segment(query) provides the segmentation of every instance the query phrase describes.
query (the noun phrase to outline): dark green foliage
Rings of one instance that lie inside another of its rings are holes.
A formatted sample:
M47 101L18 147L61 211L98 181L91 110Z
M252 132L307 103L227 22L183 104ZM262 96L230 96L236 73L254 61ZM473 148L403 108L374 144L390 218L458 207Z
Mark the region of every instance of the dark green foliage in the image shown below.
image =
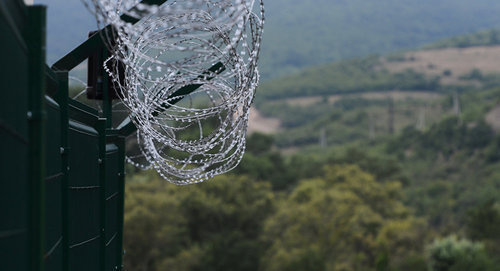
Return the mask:
M466 221L466 230L467 234L471 239L483 242L493 258L496 262L496 265L500 268L500 230L499 232L500 224L500 204L498 203L498 199L490 199L474 208L470 209L467 214Z
M239 174L243 174L251 176L257 180L270 182L274 189L282 189L296 181L296 177L291 175L289 169L285 163L283 156L278 152L269 152L261 155L254 155L250 153L246 154L239 166L235 169L235 173Z
M459 78L463 80L476 80L480 81L484 79L484 75L483 74L479 69L476 68L467 74L460 76Z
M126 213L125 220L126 225L124 242L127 253L124 258L127 269L140 270L257 270L265 245L259 238L263 221L274 209L273 195L268 184L258 183L247 177L223 176L213 181L196 186L184 187L172 187L150 172L132 177L127 187Z
M500 89L497 85L492 88L488 87L483 90L479 90L467 92L462 95L461 96L460 100L464 109L463 119L466 121L476 121L484 118L487 113L493 108L500 103Z
M439 77L428 77L413 70L409 69L402 72L393 74L381 68L379 56L372 56L367 58L338 62L318 67L306 69L296 75L285 77L261 84L259 87L258 104L265 100L295 97L341 94L346 93L356 93L381 90L415 90L413 89L433 91L439 88Z
M466 148L474 149L478 149L483 148L490 144L493 140L494 136L494 133L491 127L484 121L480 120L469 128L467 134L466 132L465 140L464 144Z
M396 271L428 271L427 265L427 261L423 255L417 253L413 253L404 258L401 262L399 262L393 270Z
M201 191L186 195L181 201L181 209L186 218L191 241L195 243L203 243L208 247L202 259L203 264L197 270L256 270L258 265L259 253L262 249L262 245L257 240L261 227L261 222L271 210L272 203L266 190L262 190L258 194L254 189L258 187L253 184L251 180L243 181L238 189L233 185L228 185L233 181L241 183L242 179L232 180L228 179L217 184L206 185Z
M347 96L332 103L325 103L321 101L307 106L300 106L292 105L286 102L272 102L266 103L260 107L262 113L281 119L284 130L275 136L277 147L317 145L322 131L325 133L327 146L338 146L359 141L377 140L388 135L388 123L389 99L382 95L382 97L373 99ZM394 102L396 133L407 125L415 125L420 109L425 107L425 100L418 100L406 99L406 100ZM436 114L426 113L428 122L432 123L440 119L440 111Z
M293 257L290 262L284 263L280 268L280 270L287 271L299 271L320 270L325 270L326 266L325 265L325 260L318 248L314 247L310 247L305 249Z
M489 204L488 199L500 198L500 140L484 117L500 100L500 89L435 88L444 96L430 99L407 97L392 100L396 127L394 135L388 135L387 118L391 103L387 95L335 96L318 86L325 81L318 77L310 82L321 82L311 86L315 91L313 102L306 106L293 104L297 101L257 101L260 111L283 120L282 131L272 136L257 134L250 135L247 142L247 152L239 166L229 175L216 178L215 182L188 189L158 188L149 183L142 188L150 191L131 203L135 207L127 212L133 214L128 223L130 240L143 238L160 240L146 247L142 241L128 243L133 250L128 259L141 262L151 256L156 260L153 270L351 270L429 271L428 265L437 270L479 270L490 271L500 264L498 257L497 215L498 203ZM335 86L345 86L349 92L364 84L369 89L380 87L385 75L391 84L423 86L432 80L410 70L398 75L389 75L385 71L376 69L378 57L363 60L346 62L334 67L338 82ZM442 245L429 245L435 250L427 258L423 247L433 239L452 234L464 234L474 242L451 241L451 253ZM458 92L462 111L461 116L452 116L453 98L444 91ZM418 113L421 108L426 110L427 125L415 129ZM481 77L475 75L473 80L492 83L491 75L481 73ZM319 145L321 132L325 134L327 146ZM300 78L291 78L294 82L300 86ZM349 74L360 75L355 79L349 78ZM137 216L140 210L147 215ZM137 175L137 182L141 182L141 176ZM281 97L287 96L284 88ZM309 80L309 74L301 79ZM374 134L370 135L370 123ZM172 225L161 228L157 225ZM151 204L150 199L160 205Z
M392 53L388 54L385 58L388 62L399 62L412 61L412 59L406 57L406 56L404 52L395 52L397 53Z
M254 134L250 135L246 141L246 151L255 155L260 155L271 150L271 148L274 142L273 136L259 133L252 133Z
M247 151L240 164L234 171L236 173L251 176L257 180L270 182L274 189L282 189L295 182L297 177L292 175L288 167L282 154L275 150L272 150L274 138L271 136L258 133L253 133L247 140Z
M452 36L500 26L500 22L494 14L499 13L500 5L492 0L483 0L472 2L465 0L449 0L433 1L389 0L370 2L361 0L341 1L313 0L273 0L266 2L267 22L261 61L263 74L265 79L292 73L304 67L326 63L337 60L377 53L381 54L398 50L418 47L426 43Z
M467 81L467 80L472 81L480 82L482 84L483 88L492 88L497 87L500 83L500 75L497 73L490 73L486 74L477 69L472 69L469 73L459 77L459 79Z
M403 170L411 181L406 191L406 202L415 208L417 214L427 216L429 223L435 228L449 232L454 229L458 229L457 225L464 225L464 216L470 205L476 206L485 198L498 196L500 192L497 185L498 181L494 174L498 167L487 160L494 147L495 138L491 127L482 120L471 123L463 123L454 117L450 117L432 126L429 130L421 132L411 128L404 129L400 136L388 142L386 151L399 157Z
M387 253L388 252L382 252L377 256L375 264L376 268L377 271L387 271L388 269L389 261L389 257Z
M500 44L500 29L493 29L491 30L483 31L471 34L468 34L442 40L430 45L425 46L422 48L429 49L438 49L455 47L462 48L477 46L491 46Z
M489 162L496 162L500 161L500 136L496 136L491 145L487 150L486 152L486 156Z
M469 211L467 215L467 233L469 237L475 240L493 240L500 241L500 206L493 200L489 200L484 203Z
M376 156L370 155L363 151L359 149L354 148L350 148L342 155L334 156L328 159L329 163L340 164L355 164L365 171L373 175L378 180L382 181L393 180L404 181L407 179L402 176L401 167L399 163L395 159L388 157Z
M296 182L300 180L309 178L316 177L321 174L325 163L324 158L318 156L313 154L302 154L298 154L292 155L287 159L287 165L291 176L294 176L294 181ZM289 185L295 185L293 183Z
M494 270L495 236L495 205L480 205L483 199L498 197L498 165L486 163L486 152L495 145L496 140L490 128L484 121L464 122L452 117L447 118L422 132L409 127L391 140L388 148L382 148L384 140L366 150L361 146L321 154L304 152L289 156L280 155L273 145L273 137L255 133L248 138L248 152L234 173L252 176L251 178L224 176L206 184L179 189L169 186L157 186L149 181L141 184L141 177L137 176L138 186L132 186L136 191L129 205L126 230L132 247L126 258L129 267L135 267L130 262L153 256L157 261L149 270L376 270L427 271L426 265L430 264L440 270ZM432 236L464 231L473 239L483 242L484 247L475 243L464 251L455 253L453 263L442 267L442 252L427 261L423 255L422 247ZM141 245L144 235L148 239L166 240L153 244L160 254ZM345 252L347 256L333 262L331 258ZM275 197L270 197L271 191L267 181L273 186ZM345 101L344 108L356 108ZM323 166L334 164L325 173ZM403 202L414 210L407 209L398 202ZM397 184L394 180L404 181L404 186ZM136 216L140 209L146 215ZM160 225L171 225L160 230ZM465 214L472 205L474 210ZM422 224L430 225L428 231ZM413 213L421 219L412 218ZM161 235L148 236L156 232ZM355 114L348 118L357 119Z
M396 182L379 183L369 174L352 165L325 166L320 177L300 182L286 197L278 210L266 222L264 239L270 241L271 245L266 252L262 264L263 270L292 270L293 265L299 270L375 270L376 263L385 266L391 266L413 251L418 251L423 241L421 237L422 221L415 219L400 202L400 185ZM382 260L376 260L385 253Z
M400 135L396 139L389 141L386 147L387 152L391 153L396 154L400 157L404 156L403 150L407 148L419 140L420 140L421 136L422 136L422 132L416 129L415 127L411 126L407 126L402 130Z
M472 151L485 147L491 143L494 136L493 132L490 126L481 120L476 123L468 124L461 123L459 119L455 117L450 117L434 125L427 131L422 133L411 127L404 129L401 135L388 144L388 151L393 152L398 152L401 154L406 150L411 149L415 151L417 155L424 157L442 155L446 158L460 150L465 150Z
M256 102L257 108L265 115L280 119L287 132L279 133L276 137L276 144L280 147L313 145L319 142L320 133L326 133L327 145L338 145L359 140L373 139L374 134L386 133L390 130L386 119L391 100L386 98L364 98L353 95L371 92L383 92L393 90L423 90L433 92L441 91L443 87L439 83L439 77L429 77L410 69L394 74L382 69L379 56L372 56L365 59L345 61L306 70L295 76L284 77L261 85ZM399 122L414 122L418 110L408 108L414 108L420 106L425 106L425 100L417 100L407 99L403 101L398 101L395 106L402 106L406 112L404 118L399 118ZM431 120L439 117L432 115ZM303 101L307 105L300 105ZM395 126L402 126L398 122Z
M494 266L492 261L486 253L482 244L473 242L466 239L458 240L454 235L441 240L436 240L428 247L429 267L430 271L460 271L464 270L479 271L488 271L499 270Z
M464 143L464 139L467 131L466 127L462 124L460 124L459 119L453 117L445 120L438 124L433 125L426 133L424 133L420 139L420 145L414 148L418 150L418 151L431 150L436 153L440 152L441 153L446 156L451 155L456 148L460 148ZM418 140L416 144L418 144Z
M447 69L443 71L443 76L451 76L452 75L452 71L448 69Z
M341 116L342 110L338 109L330 104L322 102L314 106L300 107L290 105L285 102L277 102L275 103L263 103L260 110L267 115L279 118L282 122L282 126L287 128L291 128L304 125L312 120L317 120L320 118L326 118L331 121L338 120ZM277 140L278 145L281 140Z

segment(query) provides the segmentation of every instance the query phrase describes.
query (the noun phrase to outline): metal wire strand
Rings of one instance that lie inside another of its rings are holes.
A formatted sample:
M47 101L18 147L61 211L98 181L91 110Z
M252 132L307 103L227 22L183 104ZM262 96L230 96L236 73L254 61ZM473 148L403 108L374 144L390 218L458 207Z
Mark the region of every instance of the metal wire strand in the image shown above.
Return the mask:
M140 154L128 155L127 160L137 166L154 168L166 180L179 185L198 183L233 169L240 162L245 150L245 139L249 112L259 80L257 65L264 25L264 6L262 0L204 0L168 1L161 5L138 4L134 9L129 9L138 2L134 0L83 0L94 14L99 25L105 30L102 35L113 55L105 61L104 68L121 93L120 97L138 131L132 145ZM139 21L133 25L128 22L133 19ZM125 13L127 21L122 19Z

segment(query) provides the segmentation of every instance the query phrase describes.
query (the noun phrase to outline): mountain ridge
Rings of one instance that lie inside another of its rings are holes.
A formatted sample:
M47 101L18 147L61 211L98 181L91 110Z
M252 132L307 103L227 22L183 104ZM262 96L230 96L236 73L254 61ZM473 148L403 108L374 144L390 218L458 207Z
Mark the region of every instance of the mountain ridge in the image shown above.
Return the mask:
M383 0L379 1L349 0L328 1L324 0L266 0L266 26L260 63L263 81L296 72L304 68L339 60L364 56L375 53L384 54L394 51L415 48L446 37L500 27L500 2L493 0L478 0L473 2L466 0L424 0L416 2L409 0ZM36 4L48 4L48 60L52 63L86 39L88 31L96 29L95 19L79 0L37 0Z

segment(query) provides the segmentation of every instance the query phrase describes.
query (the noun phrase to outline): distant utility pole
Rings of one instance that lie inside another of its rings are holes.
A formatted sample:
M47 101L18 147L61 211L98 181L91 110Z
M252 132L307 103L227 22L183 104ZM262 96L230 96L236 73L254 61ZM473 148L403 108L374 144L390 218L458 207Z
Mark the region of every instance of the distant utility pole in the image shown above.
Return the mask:
M425 112L426 114L426 109L427 108L423 107L421 108L420 108L418 117L416 127L416 129L420 130L424 130L426 125L426 118Z
M321 128L320 132L319 143L320 147L323 148L327 147L326 136L326 132L325 128Z
M372 113L370 113L369 116L369 140L372 141L373 141L374 137L375 137L375 133L374 128L375 130L374 123L374 117Z
M455 91L453 95L453 111L456 116L460 116L461 114L461 107L459 97L457 92Z
M456 90L453 94L453 111L454 115L458 117L459 121L459 123L460 125L462 121L461 116L461 106L459 98L458 93Z
M394 101L392 97L390 96L388 96L388 130L389 134L393 134L394 132Z

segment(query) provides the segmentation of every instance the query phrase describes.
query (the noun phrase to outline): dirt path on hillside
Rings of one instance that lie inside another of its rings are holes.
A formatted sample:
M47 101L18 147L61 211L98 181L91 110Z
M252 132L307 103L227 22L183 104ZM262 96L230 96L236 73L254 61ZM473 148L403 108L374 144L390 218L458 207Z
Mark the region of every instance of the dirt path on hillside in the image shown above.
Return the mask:
M275 133L280 130L281 122L280 120L276 118L272 118L264 117L258 110L253 107L250 110L249 122L248 129L248 133L250 134L256 132L264 133L266 134L270 134Z
M384 61L383 64L390 72L401 72L407 69L411 69L429 75L436 75L441 76L443 84L459 84L464 82L459 80L460 76L470 73L474 69L478 69L485 73L500 73L500 46L478 46L467 48L451 48L417 51L406 53L404 61ZM446 70L451 71L451 75L443 76Z
M407 99L430 100L434 100L442 97L442 94L422 91L383 91L360 93L352 94L332 95L326 96L330 104L332 104L339 100L343 98L360 98L376 100L381 100L386 99L390 97L396 101L403 101ZM307 97L301 97L285 99L277 101L284 101L288 104L294 106L309 106L313 105L322 101L326 97L320 96L311 96Z

